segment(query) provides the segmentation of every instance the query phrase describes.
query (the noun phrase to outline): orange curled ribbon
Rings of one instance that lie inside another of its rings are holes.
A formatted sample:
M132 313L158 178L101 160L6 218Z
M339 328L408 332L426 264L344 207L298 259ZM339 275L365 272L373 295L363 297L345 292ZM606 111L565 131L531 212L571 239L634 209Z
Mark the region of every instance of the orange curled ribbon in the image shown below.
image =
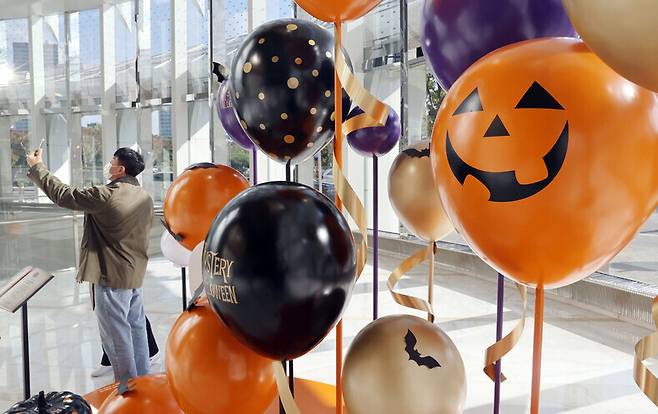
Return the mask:
M388 287L394 300L399 304L406 307L422 311L428 313L430 322L434 322L434 313L432 305L428 301L408 295L396 292L395 289L398 283L406 273L429 258L433 256L433 246L432 244L422 249L407 258L389 275L388 282Z
M485 352L485 365L483 371L492 381L495 381L495 364L514 348L518 342L524 330L527 307L527 288L520 284L516 283L522 302L522 316L513 329L505 336L503 338L487 348ZM504 382L507 378L501 373L501 382Z
M658 331L657 331L641 339L635 346L635 356L633 373L635 382L645 395L658 407L658 378L649 369L644 363L646 359L658 356ZM658 330L658 295L654 300L652 306L652 313L656 328Z

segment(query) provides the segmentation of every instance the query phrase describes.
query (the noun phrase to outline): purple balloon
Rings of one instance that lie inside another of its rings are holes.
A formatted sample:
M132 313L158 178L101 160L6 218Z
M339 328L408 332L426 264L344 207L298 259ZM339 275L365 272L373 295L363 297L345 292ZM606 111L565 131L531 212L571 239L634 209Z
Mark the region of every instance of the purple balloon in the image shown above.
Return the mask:
M347 135L347 140L350 146L358 153L364 156L381 156L386 154L395 146L399 139L401 134L401 125L399 116L393 109L389 107L389 114L384 126L370 127L359 129L352 132ZM355 107L349 114L347 120L365 112L361 108Z
M478 59L499 48L517 42L540 37L575 37L576 33L565 11L561 0L426 0L423 9L421 43L423 51L439 83L444 90L448 90L461 74Z
M220 85L218 89L216 103L217 112L220 120L227 134L236 144L246 150L250 150L255 146L242 127L234 110L228 87L228 81L224 80Z

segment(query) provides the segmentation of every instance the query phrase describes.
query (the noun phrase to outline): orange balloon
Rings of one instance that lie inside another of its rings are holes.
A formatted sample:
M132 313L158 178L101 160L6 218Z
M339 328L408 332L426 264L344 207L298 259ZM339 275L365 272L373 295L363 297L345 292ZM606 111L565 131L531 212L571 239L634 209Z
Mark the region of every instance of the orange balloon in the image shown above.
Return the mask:
M109 395L100 408L99 414L131 414L135 413L150 414L159 414L163 413L178 414L176 413L184 414L172 394L167 378L164 374L140 376L133 380L133 389L120 396L116 390Z
M555 288L570 284L591 274L617 254L631 239L658 202L658 96L626 80L609 68L578 39L544 38L515 44L495 51L469 68L453 86L441 106L433 133L431 154L436 183L447 214L474 251L500 272L525 285Z
M184 312L175 323L168 338L165 362L167 376L176 399L186 414L208 414L223 413L262 414L277 395L271 360L258 355L240 343L231 333L218 316L214 315L206 299L199 302L198 306Z
M215 217L224 206L242 191L249 187L249 183L239 172L228 166L217 164L204 163L193 166L189 168L176 178L167 191L163 205L164 218L172 232L182 237L181 243L189 250L193 250L199 243L205 240L208 231Z
M333 22L337 23L356 19L364 15L378 5L383 0L295 0L297 4L313 16L326 22Z

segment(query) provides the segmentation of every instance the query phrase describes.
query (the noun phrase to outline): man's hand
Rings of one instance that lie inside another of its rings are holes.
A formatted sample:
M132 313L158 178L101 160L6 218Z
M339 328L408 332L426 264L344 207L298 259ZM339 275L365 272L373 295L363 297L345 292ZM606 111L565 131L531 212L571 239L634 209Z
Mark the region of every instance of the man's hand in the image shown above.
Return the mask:
M40 148L30 153L26 154L27 163L30 168L39 163L43 162L42 157L43 150Z

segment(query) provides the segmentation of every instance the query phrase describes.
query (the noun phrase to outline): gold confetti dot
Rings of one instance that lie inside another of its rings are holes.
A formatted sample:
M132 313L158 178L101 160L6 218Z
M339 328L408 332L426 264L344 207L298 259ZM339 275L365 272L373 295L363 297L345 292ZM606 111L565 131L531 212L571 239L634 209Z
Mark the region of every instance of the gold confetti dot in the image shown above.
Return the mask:
M314 143L313 145L313 142L308 142L310 143L307 143L306 147L309 148L313 147Z
M302 63L302 59L300 57L296 57L298 58L295 58L295 63L299 65Z
M310 114L315 115L317 113L317 109L313 107L313 108L310 109Z
M284 138L284 142L288 143L286 144L291 144L295 142L295 137L292 135L285 135Z
M240 123L243 128L244 129L246 130L248 126L247 125L245 121L244 120L240 120Z
M258 97L260 100L264 100L265 98L265 94L262 92L261 91L258 95Z
M319 75L319 71L315 69L312 72L312 76L314 77L318 77Z
M293 31L297 30L298 26L295 24L288 24L286 27L287 30L289 31Z
M280 118L284 120L288 119L288 114L286 113L281 113L280 117L282 117Z
M299 81L297 78L293 77L290 77L287 82L287 86L291 89L296 89L299 85Z
M332 112L330 116L330 119L331 121L335 121L335 112Z
M249 73L252 69L252 64L250 62L246 62L243 67L244 74L245 73Z
M275 55L275 56L272 57L271 60L273 63L277 63L279 61L279 57Z
M332 57L332 53L328 51L325 53L325 54L327 58L331 58Z
M264 38L260 38L258 41L258 43L262 45L263 44L265 43L266 39Z
M311 38L308 42L309 45L314 46L316 45L316 41L312 39Z
M323 128L324 127L320 126L315 130L319 133L322 132Z
M332 91L329 90L325 91L325 95L326 97L330 97L331 96L331 92Z
M261 130L265 130L266 128L266 127L262 122L259 126Z

